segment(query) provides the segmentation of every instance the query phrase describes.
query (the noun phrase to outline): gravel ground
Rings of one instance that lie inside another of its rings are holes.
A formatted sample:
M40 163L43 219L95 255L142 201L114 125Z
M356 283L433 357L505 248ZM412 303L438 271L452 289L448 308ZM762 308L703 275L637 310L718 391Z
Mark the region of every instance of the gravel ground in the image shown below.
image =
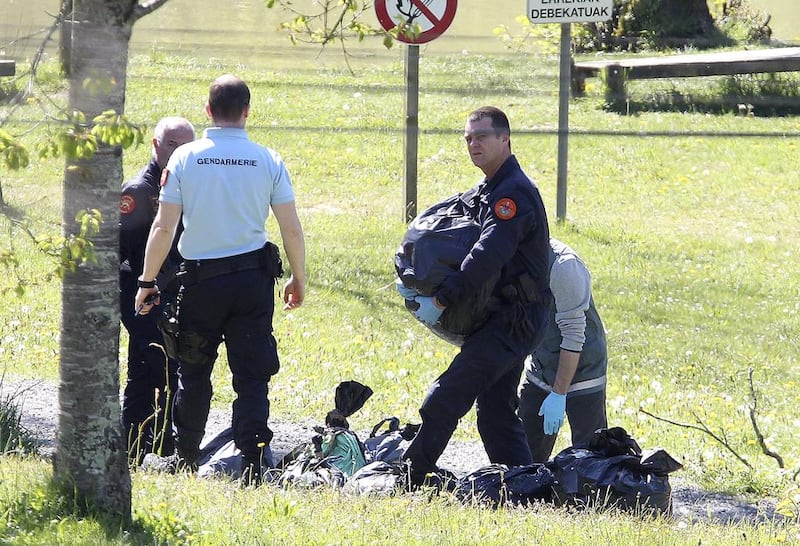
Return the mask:
M782 517L774 513L775 499L764 499L754 504L738 497L706 492L680 479L679 473L670 476L673 493L673 518L683 521L713 521L721 523L734 523L742 521L760 522ZM49 382L26 380L16 382L0 376L0 402L11 398L20 407L22 425L40 442L42 454L51 454L54 448L58 413L57 387ZM439 461L439 466L451 470L459 477L488 464L488 460L480 442L459 442L451 441ZM309 441L314 434L312 427L323 423L311 422L301 424L272 419L269 424L275 434L271 446L275 460L279 460L287 452L301 443ZM211 438L230 425L230 411L212 409L207 426L207 438ZM368 437L369 431L356 431L360 439Z

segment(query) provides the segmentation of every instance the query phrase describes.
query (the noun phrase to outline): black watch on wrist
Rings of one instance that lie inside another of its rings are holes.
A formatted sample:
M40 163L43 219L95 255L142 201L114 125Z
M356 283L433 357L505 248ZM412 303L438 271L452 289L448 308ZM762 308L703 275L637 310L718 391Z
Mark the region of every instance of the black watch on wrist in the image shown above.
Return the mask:
M140 278L138 279L137 280L137 287L140 288L153 288L157 285L155 279L150 281L145 281Z

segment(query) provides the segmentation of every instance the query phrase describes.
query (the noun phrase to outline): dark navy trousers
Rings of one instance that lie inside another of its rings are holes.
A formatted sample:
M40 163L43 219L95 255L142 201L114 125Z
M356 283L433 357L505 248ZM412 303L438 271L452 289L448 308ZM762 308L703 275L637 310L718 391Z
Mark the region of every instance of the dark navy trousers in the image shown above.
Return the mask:
M182 286L178 299L178 318L180 325L180 342L177 390L173 409L176 447L179 455L191 460L197 457L204 434L213 393L211 377L219 346L224 340L236 398L233 403L232 422L234 441L245 458L257 459L270 443L273 434L267 425L269 414L268 385L269 378L278 372L279 364L275 337L271 334L274 308L274 279L261 269L250 269L223 274ZM183 357L187 342L195 355L189 361Z
M475 333L469 336L446 371L439 376L430 389L420 409L422 424L416 436L405 452L405 458L411 462L412 479L436 470L436 463L446 447L461 418L476 404L477 427L490 462L514 466L530 464L532 460L522 424L517 414L518 404L517 391L525 359L538 339L519 340L514 337L507 319L496 317ZM539 317L546 320L544 313L539 313ZM539 327L536 332L542 332L545 328Z
M120 271L120 313L122 322L129 335L126 382L123 390L122 419L130 453L139 458L149 452L168 455L174 451L171 414L172 397L177 387L177 362L167 358L163 348L163 337L157 326L157 320L167 296L161 297L161 304L146 315L135 315L134 302L137 287L135 274L128 271Z

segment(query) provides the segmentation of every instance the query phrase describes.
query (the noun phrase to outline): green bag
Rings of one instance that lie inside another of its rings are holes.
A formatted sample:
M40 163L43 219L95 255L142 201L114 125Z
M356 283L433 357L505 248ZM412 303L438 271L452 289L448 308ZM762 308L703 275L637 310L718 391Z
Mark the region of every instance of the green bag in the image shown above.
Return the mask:
M322 444L321 446L322 456L330 461L332 465L340 469L348 477L367 464L366 463L363 446L354 432L348 429L337 427L327 427L322 434Z

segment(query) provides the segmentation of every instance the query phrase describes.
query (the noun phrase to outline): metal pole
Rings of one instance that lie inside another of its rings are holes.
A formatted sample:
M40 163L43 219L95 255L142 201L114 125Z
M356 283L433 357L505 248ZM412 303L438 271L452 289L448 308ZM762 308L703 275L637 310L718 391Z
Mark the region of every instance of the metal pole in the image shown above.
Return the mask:
M406 92L405 151L404 222L410 222L417 214L417 184L418 136L419 69L419 45L408 44L405 64Z
M557 220L562 221L566 220L567 186L568 145L569 127L569 108L571 68L571 23L561 23L559 95L558 140L557 187Z

